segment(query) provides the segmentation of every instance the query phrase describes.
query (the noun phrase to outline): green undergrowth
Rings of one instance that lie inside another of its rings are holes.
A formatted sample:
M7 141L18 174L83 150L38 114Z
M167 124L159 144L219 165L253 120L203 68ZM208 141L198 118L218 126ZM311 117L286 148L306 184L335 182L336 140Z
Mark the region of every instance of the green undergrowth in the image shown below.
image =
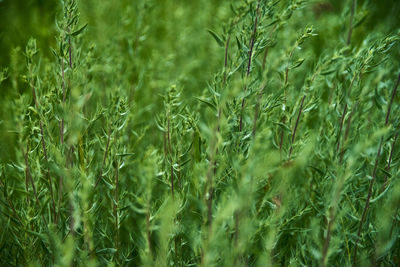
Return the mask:
M33 1L18 13L18 2L0 1L0 5L8 5L10 28L0 27L3 40L1 82L0 135L0 266L384 266L397 266L400 262L400 115L400 5L398 1L336 1L270 0L201 1L157 0L124 1L64 0L48 4ZM38 17L39 10L49 10L45 17ZM28 21L32 24L24 30L19 26Z

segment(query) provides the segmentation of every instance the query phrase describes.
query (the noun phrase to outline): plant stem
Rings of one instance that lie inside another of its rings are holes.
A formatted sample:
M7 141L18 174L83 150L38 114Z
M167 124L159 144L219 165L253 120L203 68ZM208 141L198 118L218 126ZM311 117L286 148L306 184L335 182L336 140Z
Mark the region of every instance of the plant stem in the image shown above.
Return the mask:
M304 102L306 95L303 95L301 102L299 111L298 116L296 120L295 126L293 132L291 140L291 145L289 153L289 159L292 153L293 147L293 146L295 139L296 133L298 126L299 121L303 108Z
M253 121L253 126L252 135L254 139L254 137L256 133L257 127L257 122L260 110L261 99L262 99L264 88L265 90L265 85L263 85L259 93L255 109L255 113ZM265 71L265 68L266 60L268 53L269 50L268 47L267 47L264 54L262 66L262 73L266 72Z
M42 209L41 206L40 202L38 198L37 192L35 184L31 175L29 164L28 157L29 146L27 144L27 149L26 153L22 148L23 155L24 153L25 169L25 174L27 178L31 183L31 184L35 199L39 209L40 210ZM43 214L41 214L41 216L45 224L47 225L47 222Z
M39 118L39 124L41 139L42 148L44 156L47 166L46 171L46 175L49 182L49 188L52 204L52 210L53 218L55 219L56 217L55 204L53 192L53 188L52 181L50 175L50 173L48 167L49 162L44 136L43 124L41 118ZM35 88L31 82L30 84L34 101L36 109L39 109L39 106L36 94L36 92Z
M327 254L331 238L331 235L333 223L335 219L335 213L332 207L330 210L330 212L327 231L326 238L324 243L322 256L321 263L322 266L325 267L327 263L326 261L327 259Z
M350 19L349 25L349 29L347 37L347 45L350 45L351 41L352 34L353 28L353 23L354 15L357 3L357 0L353 0L352 3Z
M252 58L254 46L257 30L258 17L260 5L260 0L259 0L257 5L256 14L252 35L250 39L249 50L249 56L247 68L246 77L247 78L249 77L251 68ZM243 131L242 130L244 106L245 106L245 98L243 98L242 101L241 106L241 110L239 122L239 132ZM244 91L247 91L247 84L244 89Z
M353 265L354 266L357 262L357 253L358 245L362 228L365 219L367 214L370 203L370 200L372 195L372 191L376 176L376 173L378 165L382 147L384 139L385 138L381 137L375 162L374 169L371 177L372 177L370 181L368 193L366 201L360 222L357 234L357 237L354 250ZM395 86L392 92L392 96L390 101L388 107L385 120L385 126L388 126L391 109L392 103L395 97L400 81L400 73L399 76Z
M167 127L167 137L168 145L170 160L170 172L171 190L172 197L174 200L174 180L173 161L173 154L171 141L171 137L170 120L170 113L168 110Z
M111 137L111 129L108 134L107 140L106 147L103 157L102 165L101 166L99 175L95 184L95 189L102 178L104 166L106 161L107 156L109 148L110 141Z
M357 233L353 257L353 266L355 266L357 262L357 255L358 245L360 237L363 224L366 218L367 212L369 207L370 201L372 194L373 185L375 181L376 173L379 161L383 141L383 137L381 137L375 161L373 172L371 178L372 176L369 186L368 193L365 205L363 211L361 219L359 225Z
M348 136L351 126L352 118L358 105L358 102L357 102L354 108L351 112L348 119L347 124L347 125L344 136L343 144L345 144L347 140ZM344 154L344 150L342 146L340 153L339 163L341 164L343 160ZM342 127L343 125L343 121L341 125ZM346 114L345 112L344 114Z
M386 127L387 126L389 122L389 117L391 112L391 108L395 97L400 83L400 72L397 80L397 81L393 90L392 93L391 99L388 106L385 122Z
M20 217L17 213L13 203L6 194L6 193L4 193L5 197L6 198L9 205L14 215L17 219L21 225L21 226L23 225L22 221ZM0 178L0 183L3 188L5 189L5 185L1 179ZM5 190L3 191L5 192Z
M119 261L118 257L119 249L119 219L118 214L119 194L119 162L120 161L116 160L115 165L115 177L114 184L115 182L114 202L114 209L115 229L115 244L117 259L117 261Z
M391 162L392 160L395 147L395 145L399 135L399 132L397 132L392 143L392 144L389 157L388 162L386 169L387 172L389 172L391 166ZM385 175L384 180L384 184L382 190L380 191L384 191L387 186L388 182L388 178L386 174Z

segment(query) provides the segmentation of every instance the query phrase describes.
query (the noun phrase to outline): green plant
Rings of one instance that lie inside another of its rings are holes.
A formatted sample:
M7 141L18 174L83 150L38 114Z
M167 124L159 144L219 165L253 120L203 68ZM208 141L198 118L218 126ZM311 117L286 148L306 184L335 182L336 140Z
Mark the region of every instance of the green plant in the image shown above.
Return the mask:
M24 49L18 47L19 38L6 31L8 48L0 75L1 92L0 145L0 219L0 264L6 266L26 265L93 266L333 266L398 265L400 256L399 225L400 183L398 138L400 130L398 93L400 80L398 3L387 0L378 5L372 0L325 1L280 0L190 1L165 0L125 1L63 0L56 9L55 21L45 25L33 24L47 34L28 39ZM14 20L16 25L25 14L21 12ZM8 2L11 11L19 5ZM34 16L37 8L32 8L28 17Z

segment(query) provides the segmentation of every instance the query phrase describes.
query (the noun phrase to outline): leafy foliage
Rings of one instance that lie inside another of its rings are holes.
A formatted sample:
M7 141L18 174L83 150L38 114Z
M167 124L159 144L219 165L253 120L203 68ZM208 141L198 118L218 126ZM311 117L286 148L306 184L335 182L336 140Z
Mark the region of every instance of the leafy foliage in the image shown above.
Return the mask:
M11 42L0 76L3 97L1 110L0 221L0 265L5 266L27 265L92 266L104 265L131 266L331 266L398 265L400 258L400 171L399 132L400 34L399 3L388 0L380 4L359 0L321 2L294 0L176 1L93 1L62 0L56 7L48 7L56 18L43 27L48 35L31 37L22 48L18 44L20 37ZM390 7L389 15L382 16L382 6ZM11 12L19 6L17 1L9 4ZM26 36L37 32L28 27ZM13 19L17 25L24 13Z

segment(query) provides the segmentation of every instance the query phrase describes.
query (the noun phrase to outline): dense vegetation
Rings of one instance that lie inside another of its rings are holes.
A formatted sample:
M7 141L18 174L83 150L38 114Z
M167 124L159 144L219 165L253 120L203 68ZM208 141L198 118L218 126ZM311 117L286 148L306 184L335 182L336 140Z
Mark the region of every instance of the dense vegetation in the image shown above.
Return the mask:
M2 0L0 4L0 66L0 107L0 266L67 266L277 266L400 266L400 98L400 2L395 0L304 1L300 0L192 0L80 1Z

